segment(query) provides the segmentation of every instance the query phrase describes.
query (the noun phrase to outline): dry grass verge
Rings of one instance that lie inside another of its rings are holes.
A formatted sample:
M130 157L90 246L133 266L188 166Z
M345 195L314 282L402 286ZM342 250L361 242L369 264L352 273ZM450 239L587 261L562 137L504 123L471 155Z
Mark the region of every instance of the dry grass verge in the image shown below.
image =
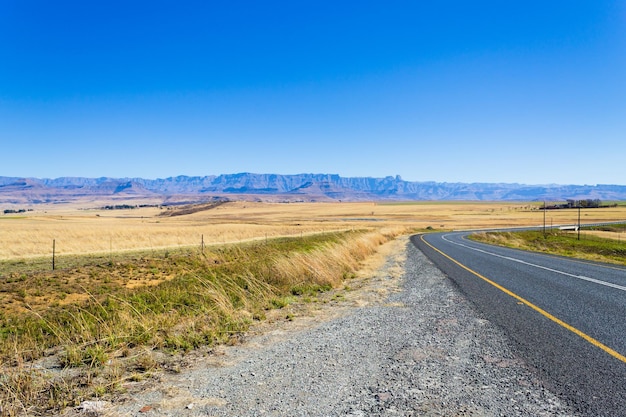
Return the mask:
M347 277L351 277L364 259L373 254L382 243L395 237L401 231L383 230L324 234L217 247L209 249L159 253L152 257L118 259L114 262L88 264L69 270L21 275L8 284L3 283L2 291L13 295L15 308L3 310L0 331L0 416L45 415L93 397L102 398L120 391L125 381L143 379L159 367L177 368L170 361L172 354L221 343L233 343L254 321L263 320L268 310L281 308L302 296L313 301L317 294L339 286ZM78 301L35 304L41 287L46 287L45 295L53 300L61 294ZM128 285L133 281L159 282L154 285Z

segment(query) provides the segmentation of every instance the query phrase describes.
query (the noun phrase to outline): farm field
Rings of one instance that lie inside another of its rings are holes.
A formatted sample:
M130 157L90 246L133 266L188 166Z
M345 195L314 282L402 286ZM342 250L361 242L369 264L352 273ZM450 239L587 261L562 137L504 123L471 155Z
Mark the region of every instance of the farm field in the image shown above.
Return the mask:
M378 229L383 227L443 230L522 226L535 226L543 224L543 214L540 203L428 202L392 203L281 203L230 202L215 207L183 215L172 215L178 210L154 207L119 210L106 210L71 206L35 206L34 210L25 213L0 215L0 261L51 256L53 240L57 256L94 253L108 254L132 250L147 250L217 244L232 243L283 236L294 236L324 232L357 229ZM621 220L626 219L626 204L615 207L583 210L581 216L582 223ZM576 223L578 212L573 210L548 210L545 222L550 226Z

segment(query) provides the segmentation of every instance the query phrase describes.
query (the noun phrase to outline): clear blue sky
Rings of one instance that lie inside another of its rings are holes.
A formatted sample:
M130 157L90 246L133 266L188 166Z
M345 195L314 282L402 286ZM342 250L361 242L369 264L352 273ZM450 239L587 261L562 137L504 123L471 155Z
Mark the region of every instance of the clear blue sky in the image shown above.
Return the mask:
M626 184L626 2L618 0L436 1L147 1L74 1L0 0L0 175L48 178L64 176L162 178L179 175L197 176L243 172L290 174L317 173L377 177L397 174L410 181L475 182L513 182L529 184Z

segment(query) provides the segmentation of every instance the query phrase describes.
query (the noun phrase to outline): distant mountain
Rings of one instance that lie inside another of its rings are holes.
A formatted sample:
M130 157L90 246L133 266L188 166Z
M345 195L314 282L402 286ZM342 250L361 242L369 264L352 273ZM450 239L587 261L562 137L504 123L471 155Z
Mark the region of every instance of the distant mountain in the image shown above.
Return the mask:
M459 200L482 201L554 201L570 199L626 200L626 185L532 185L501 183L449 183L404 181L400 176L380 178L360 177L344 177L328 174L308 174L288 175L240 173L226 175L197 177L181 176L158 179L128 178L96 178L66 177L50 179L0 177L0 203L21 204L55 203L86 199L138 200L145 199L157 200L161 203L192 202L203 202L219 197L238 199L255 199L277 201L339 201L400 200Z

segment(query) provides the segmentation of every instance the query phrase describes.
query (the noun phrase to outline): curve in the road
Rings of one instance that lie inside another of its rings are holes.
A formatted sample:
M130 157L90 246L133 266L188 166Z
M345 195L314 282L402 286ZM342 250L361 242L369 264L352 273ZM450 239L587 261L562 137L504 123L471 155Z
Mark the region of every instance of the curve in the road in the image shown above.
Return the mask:
M500 327L509 336L512 346L552 391L563 398L581 414L591 416L626 416L626 282L626 267L589 262L489 245L464 239L471 232L451 232L412 236L411 240L460 290L474 304L481 315Z
M508 295L531 308L547 318L580 337L592 345L601 349L610 355L623 362L626 363L626 357L613 349L607 346L573 326L569 324L527 300L521 296L477 272L458 261L424 240L424 235L420 235L420 240L445 257L462 268ZM534 264L512 257L491 253L478 248L467 247L468 249L479 251L495 256L512 261L553 272L599 284L626 291L626 287L599 280L592 278L581 276Z

